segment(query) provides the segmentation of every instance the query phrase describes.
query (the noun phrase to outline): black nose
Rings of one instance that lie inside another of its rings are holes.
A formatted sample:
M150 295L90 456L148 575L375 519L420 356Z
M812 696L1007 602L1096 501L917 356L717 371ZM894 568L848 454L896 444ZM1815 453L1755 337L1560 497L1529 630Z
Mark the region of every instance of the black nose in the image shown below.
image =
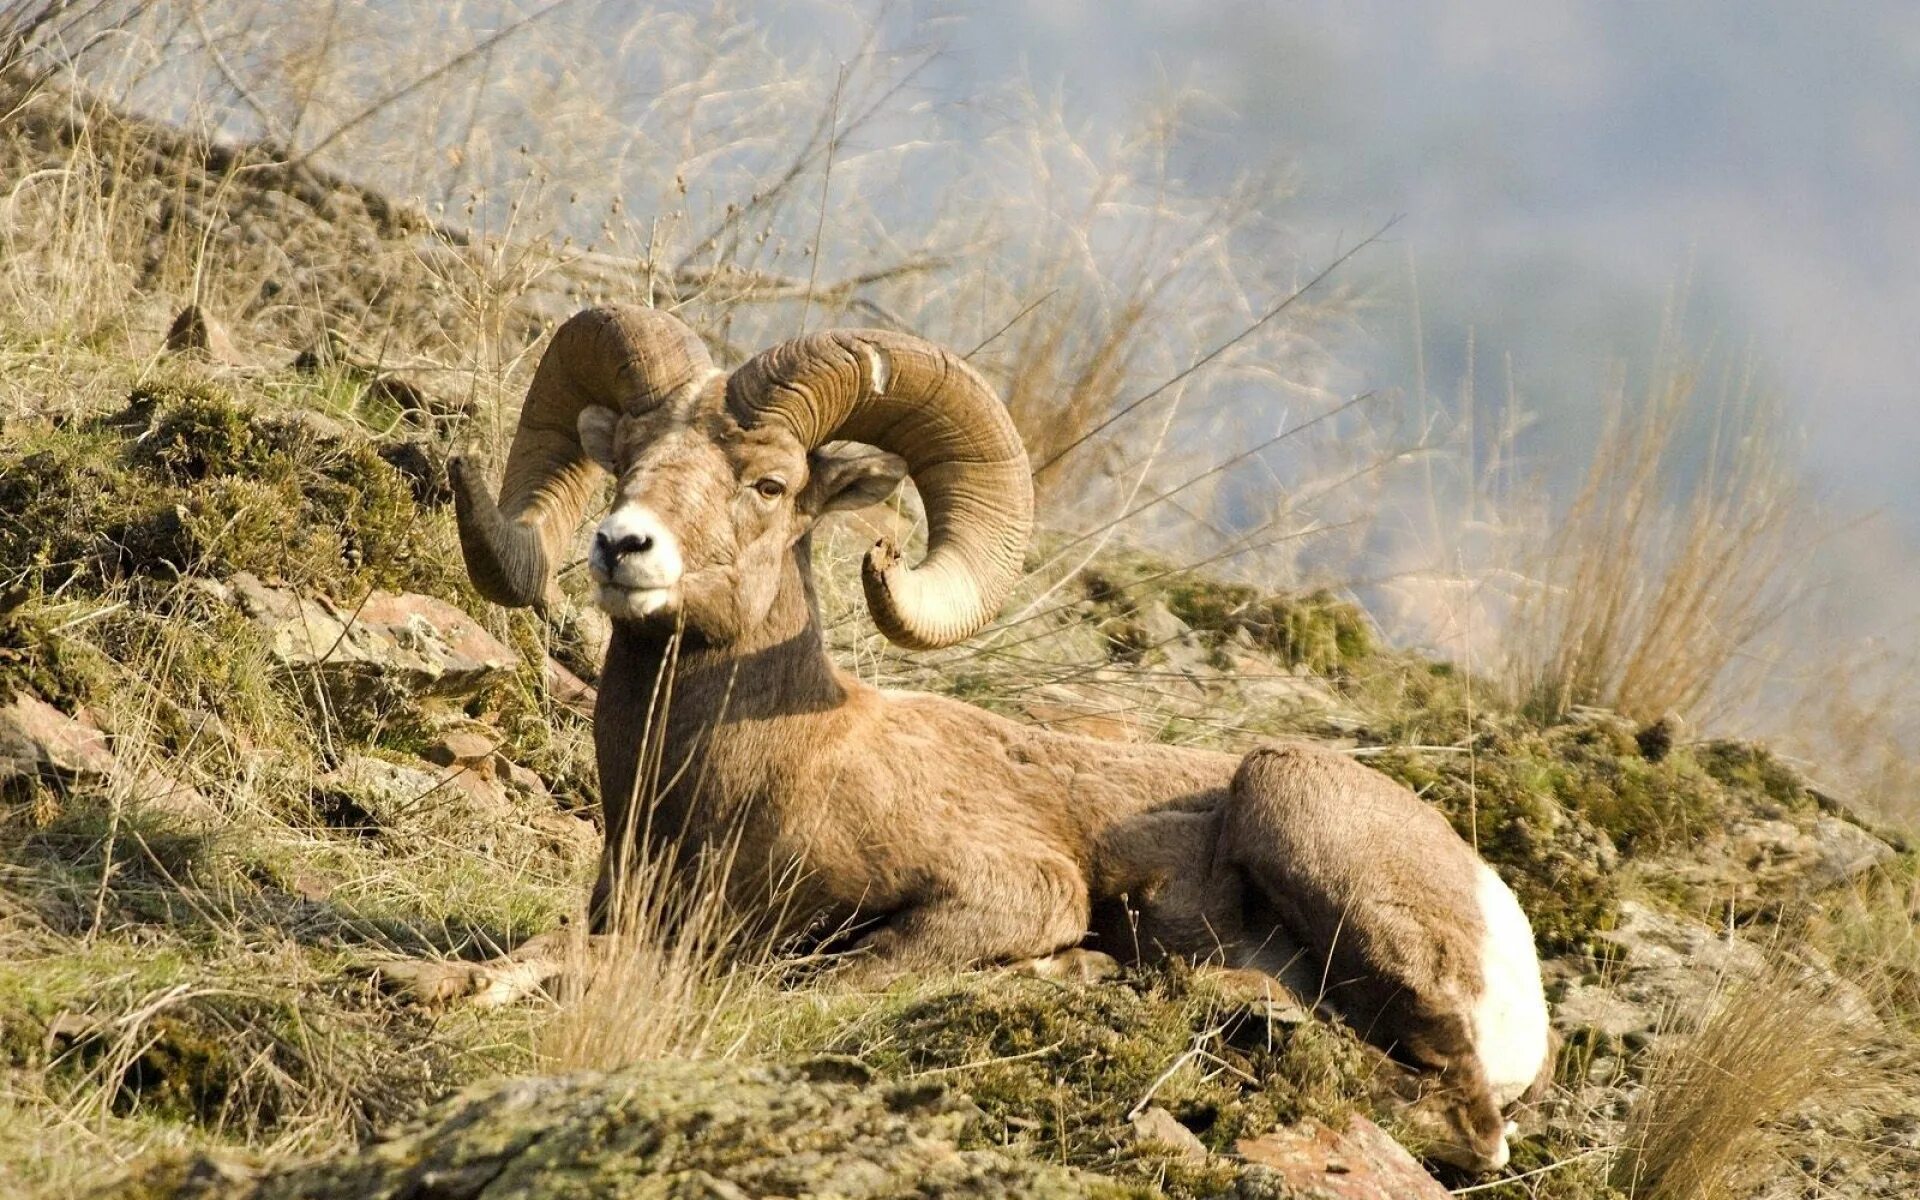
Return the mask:
M650 550L654 543L651 536L632 534L623 535L618 541L611 540L603 533L596 533L595 538L596 548L606 562L616 562L630 554L641 554Z

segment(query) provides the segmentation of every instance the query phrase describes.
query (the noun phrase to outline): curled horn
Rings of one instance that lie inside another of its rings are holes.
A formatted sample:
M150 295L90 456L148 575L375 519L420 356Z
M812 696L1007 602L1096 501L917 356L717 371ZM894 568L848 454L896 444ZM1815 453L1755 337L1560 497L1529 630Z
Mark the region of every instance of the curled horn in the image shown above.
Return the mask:
M583 451L578 432L578 417L589 405L636 413L684 392L715 373L702 340L676 316L640 306L586 309L567 320L553 336L536 369L504 469L498 504L490 495L480 469L460 456L449 463L460 541L469 575L478 591L492 601L512 607L547 607L555 597L553 573L582 517L602 469Z
M1019 576L1033 515L1032 481L1024 448L1005 408L979 374L955 353L916 337L883 330L844 330L807 335L770 348L744 363L727 382L727 406L744 425L779 422L810 449L835 439L863 442L902 456L923 498L929 527L927 554L918 566L906 566L896 546L884 538L868 551L863 568L864 589L875 625L892 641L916 650L948 646L969 637L993 618Z

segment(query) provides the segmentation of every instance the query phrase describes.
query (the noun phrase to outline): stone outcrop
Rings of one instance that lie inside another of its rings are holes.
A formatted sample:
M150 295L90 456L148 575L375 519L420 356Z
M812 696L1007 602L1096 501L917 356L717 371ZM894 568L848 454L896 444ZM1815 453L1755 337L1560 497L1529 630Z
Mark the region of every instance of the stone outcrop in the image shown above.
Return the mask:
M362 1150L259 1175L219 1159L191 1158L152 1165L118 1191L123 1198L165 1196L186 1200L393 1200L430 1196L438 1200L614 1196L627 1198L817 1196L864 1200L888 1197L1122 1197L1144 1195L1143 1190L1094 1175L980 1147L974 1106L939 1084L872 1085L849 1081L863 1074L856 1063L833 1060L816 1066L748 1067L709 1063L648 1065L613 1073L509 1081L472 1089L433 1110L421 1122Z

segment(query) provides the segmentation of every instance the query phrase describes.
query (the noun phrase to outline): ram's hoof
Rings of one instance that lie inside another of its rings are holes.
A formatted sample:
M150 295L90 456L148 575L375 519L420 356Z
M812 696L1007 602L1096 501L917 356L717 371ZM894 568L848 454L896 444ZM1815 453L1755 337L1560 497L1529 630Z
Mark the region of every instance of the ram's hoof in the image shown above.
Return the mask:
M1097 951L1075 948L1044 957L1030 960L1015 967L1016 972L1047 980L1071 983L1096 983L1116 977L1121 973L1121 965L1113 956Z
M480 992L487 984L486 972L474 964L454 961L411 959L385 962L373 966L372 975L375 985L388 994L412 1003L432 1007L444 1006Z

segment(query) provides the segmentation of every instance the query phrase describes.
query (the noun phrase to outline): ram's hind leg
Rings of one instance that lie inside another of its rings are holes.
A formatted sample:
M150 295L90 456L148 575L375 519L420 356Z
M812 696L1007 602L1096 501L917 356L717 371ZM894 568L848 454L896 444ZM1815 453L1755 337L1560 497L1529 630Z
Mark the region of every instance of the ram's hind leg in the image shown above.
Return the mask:
M1077 945L1085 935L1089 916L1088 891L1077 867L1063 856L1043 858L992 858L965 863L934 881L919 901L900 910L857 945L841 977L857 986L876 986L904 974L998 963L1025 963L1052 956Z
M1237 965L1245 950L1244 881L1239 871L1216 855L1220 815L1213 811L1165 810L1135 815L1102 831L1096 850L1098 890L1103 899L1094 916L1093 943L1126 961L1152 963L1175 957L1203 965Z

